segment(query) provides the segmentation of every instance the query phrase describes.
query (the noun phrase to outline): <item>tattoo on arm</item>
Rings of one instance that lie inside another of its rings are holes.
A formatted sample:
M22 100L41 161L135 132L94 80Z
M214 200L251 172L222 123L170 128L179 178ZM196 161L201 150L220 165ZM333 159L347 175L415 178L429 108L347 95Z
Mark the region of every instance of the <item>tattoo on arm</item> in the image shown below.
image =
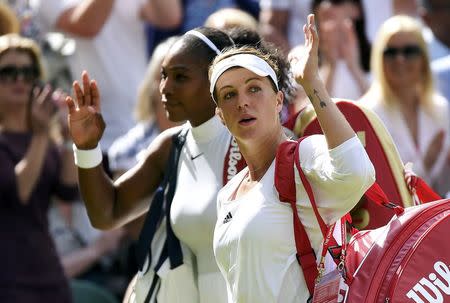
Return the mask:
M313 92L314 94L317 98L319 100L319 104L321 108L323 108L327 106L327 105L320 97L317 90L315 88ZM312 95L308 95L308 97L311 101L311 102L313 101L313 97Z

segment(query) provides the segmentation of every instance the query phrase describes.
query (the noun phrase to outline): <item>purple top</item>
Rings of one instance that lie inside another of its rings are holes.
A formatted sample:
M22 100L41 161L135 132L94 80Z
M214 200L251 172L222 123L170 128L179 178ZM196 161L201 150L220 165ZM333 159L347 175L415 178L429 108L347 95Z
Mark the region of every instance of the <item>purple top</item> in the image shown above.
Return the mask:
M52 196L56 195L64 200L73 200L79 196L76 186L65 186L60 182L61 162L60 154L54 145L49 145L42 172L27 204L23 205L20 201L18 195L14 167L24 156L33 136L28 133L22 133L0 132L0 239L1 243L0 254L0 290L0 302L6 302L61 302L70 302L70 294L67 282L52 239L48 230L48 224L47 213Z

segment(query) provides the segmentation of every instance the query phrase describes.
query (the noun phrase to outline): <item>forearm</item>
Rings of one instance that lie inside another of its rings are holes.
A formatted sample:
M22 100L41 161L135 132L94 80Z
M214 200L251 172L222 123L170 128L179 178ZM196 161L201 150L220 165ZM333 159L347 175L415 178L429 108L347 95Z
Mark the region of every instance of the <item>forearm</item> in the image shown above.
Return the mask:
M78 168L78 180L79 188L91 222L94 227L100 229L110 229L114 227L113 224L115 220L114 211L116 200L116 191L113 182L106 174L103 169L102 164L101 164L93 168L86 169L82 168Z
M331 99L325 88L325 86L321 79L319 77L303 85L304 89L314 108L318 119L330 149L338 146L355 135L354 131L336 105Z
M155 26L162 28L168 29L175 28L180 25L183 19L183 10L182 5L179 0L147 0L143 6L141 12L142 17L146 22L150 23Z
M325 86L327 92L332 92L335 77L336 65L335 63L325 62L321 67L321 74L324 80Z
M75 278L79 276L89 270L98 260L101 256L99 252L92 246L90 246L74 252L62 257L61 260L63 268L65 273L68 278Z
M65 11L60 17L57 22L57 27L58 29L71 34L83 37L94 37L100 32L110 15L114 4L114 0L85 0L76 6Z
M24 158L16 164L15 169L16 182L17 182L18 197L23 204L27 204L31 194L36 185L41 174L42 168L45 161L46 154L49 143L49 138L47 134L35 134L33 137Z

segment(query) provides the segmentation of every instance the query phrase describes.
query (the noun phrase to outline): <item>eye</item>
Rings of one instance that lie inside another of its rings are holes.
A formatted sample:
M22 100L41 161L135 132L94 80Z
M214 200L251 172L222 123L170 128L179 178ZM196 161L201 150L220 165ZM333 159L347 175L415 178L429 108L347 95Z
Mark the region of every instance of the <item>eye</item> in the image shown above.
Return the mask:
M235 92L231 91L229 92L227 92L223 94L221 99L224 100L229 100L235 96L236 94Z
M178 82L182 82L186 80L187 80L187 76L186 75L177 73L176 75L175 73L175 80Z
M250 88L249 86L249 90L251 93L255 93L261 91L261 88L258 86L251 86Z

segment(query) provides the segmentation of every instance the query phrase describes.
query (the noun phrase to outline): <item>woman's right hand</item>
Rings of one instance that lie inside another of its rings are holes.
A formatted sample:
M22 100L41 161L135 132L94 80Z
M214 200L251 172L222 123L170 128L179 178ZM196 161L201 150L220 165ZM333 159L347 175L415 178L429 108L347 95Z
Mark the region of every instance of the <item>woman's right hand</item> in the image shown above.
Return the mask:
M88 74L85 70L82 74L82 79L83 87L76 80L73 85L75 100L69 96L65 99L69 110L68 117L68 122L70 134L75 145L80 149L92 149L96 147L102 136L105 128L105 124L100 112L100 96L98 87L95 80L90 80Z

